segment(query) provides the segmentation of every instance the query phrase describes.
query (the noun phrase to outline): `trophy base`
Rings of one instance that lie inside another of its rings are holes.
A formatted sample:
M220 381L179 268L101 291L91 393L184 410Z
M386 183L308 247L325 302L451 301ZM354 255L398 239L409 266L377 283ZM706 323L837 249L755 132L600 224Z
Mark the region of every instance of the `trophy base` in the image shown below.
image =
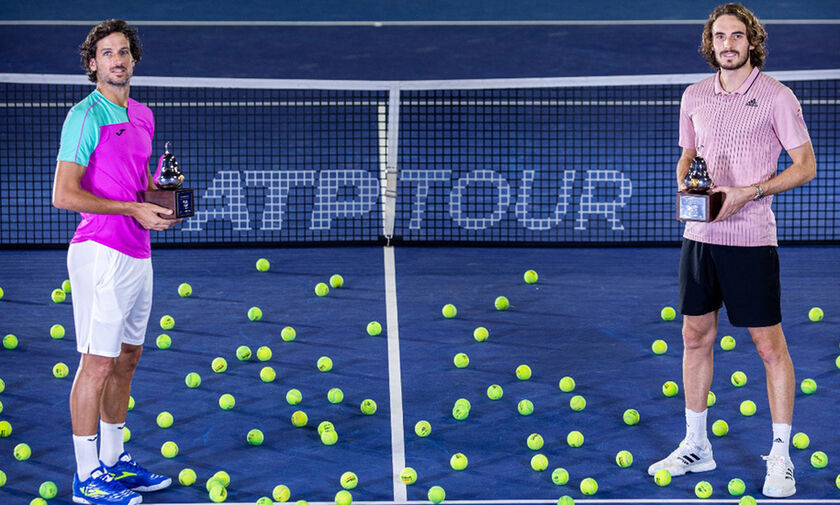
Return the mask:
M712 222L717 216L725 199L725 193L695 193L688 191L682 191L677 193L677 219L682 221Z
M145 202L151 203L173 210L173 214L160 216L167 219L178 219L190 217L194 216L193 193L193 189L187 188L180 188L173 190L148 190L142 192L143 196Z

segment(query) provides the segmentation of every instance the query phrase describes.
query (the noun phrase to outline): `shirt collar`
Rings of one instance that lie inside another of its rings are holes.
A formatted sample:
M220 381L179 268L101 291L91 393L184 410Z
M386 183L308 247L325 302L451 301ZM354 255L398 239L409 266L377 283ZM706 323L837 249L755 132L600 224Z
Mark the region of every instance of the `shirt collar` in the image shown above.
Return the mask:
M760 70L758 67L754 67L750 74L737 90L731 93L724 90L720 81L720 71L717 72L714 81L715 94L745 94L759 74Z

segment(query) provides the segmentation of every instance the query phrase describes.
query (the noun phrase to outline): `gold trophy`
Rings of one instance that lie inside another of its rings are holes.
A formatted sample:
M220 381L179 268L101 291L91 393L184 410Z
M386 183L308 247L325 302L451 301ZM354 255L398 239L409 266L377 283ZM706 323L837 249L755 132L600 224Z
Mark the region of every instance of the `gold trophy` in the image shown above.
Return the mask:
M169 219L178 219L194 216L193 189L180 187L184 180L184 176L180 170L178 162L174 155L169 152L170 142L165 142L165 153L160 157L156 171L152 179L158 189L143 191L144 202L152 203L173 210L173 214L160 216Z
M687 189L677 193L677 219L681 221L690 221L711 222L716 218L725 199L725 194L721 192L717 193L710 192L712 181L708 173L705 160L701 156L696 156L691 163L689 171L684 180Z

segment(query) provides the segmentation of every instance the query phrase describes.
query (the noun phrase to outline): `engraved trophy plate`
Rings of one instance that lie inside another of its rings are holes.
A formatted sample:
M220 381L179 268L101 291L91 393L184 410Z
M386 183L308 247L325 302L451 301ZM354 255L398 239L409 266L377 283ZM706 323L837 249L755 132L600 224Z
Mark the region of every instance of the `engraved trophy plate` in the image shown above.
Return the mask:
M681 221L689 221L710 222L716 219L725 198L725 193L710 193L712 182L707 170L706 162L702 157L698 156L693 159L688 173L684 179L684 183L688 189L677 193L677 219Z
M169 152L170 142L165 143L165 153L160 157L156 171L152 179L158 189L143 191L144 202L152 203L173 210L173 214L161 217L168 219L179 219L194 216L193 189L180 187L184 180L183 174L180 170L179 164L174 155Z

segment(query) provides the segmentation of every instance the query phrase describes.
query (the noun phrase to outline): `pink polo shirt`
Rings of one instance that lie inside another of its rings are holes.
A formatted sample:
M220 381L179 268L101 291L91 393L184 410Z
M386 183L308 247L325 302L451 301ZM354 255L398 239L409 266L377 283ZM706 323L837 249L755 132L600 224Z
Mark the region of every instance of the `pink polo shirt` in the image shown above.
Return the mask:
M681 103L679 146L688 149L693 149L706 160L711 179L716 186L748 186L764 182L776 176L781 149L791 150L810 141L799 102L789 88L755 68L739 89L731 93L725 91L720 84L719 73L690 86L684 92ZM724 221L715 223L686 222L684 237L698 242L734 246L758 246L777 245L776 222L771 207L772 195L758 201L750 201L736 213Z

